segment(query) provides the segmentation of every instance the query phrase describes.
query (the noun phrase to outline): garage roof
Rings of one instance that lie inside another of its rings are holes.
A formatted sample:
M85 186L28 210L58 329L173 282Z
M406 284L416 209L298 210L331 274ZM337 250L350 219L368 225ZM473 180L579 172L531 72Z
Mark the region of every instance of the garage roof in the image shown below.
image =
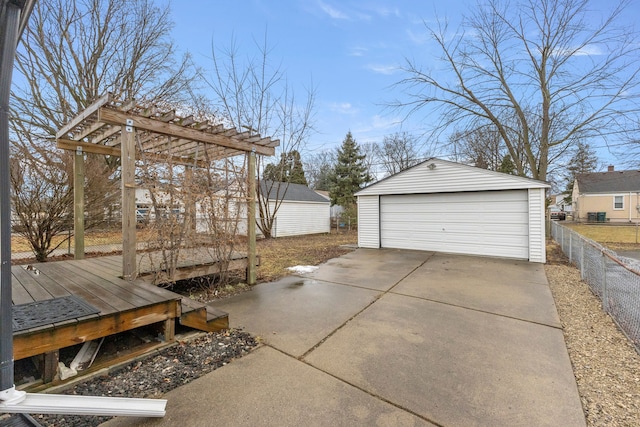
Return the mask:
M435 158L431 158L413 167L383 179L357 192L356 196L369 195L439 193L469 191L481 191L538 188L547 188L551 186L544 182L523 177L488 170Z

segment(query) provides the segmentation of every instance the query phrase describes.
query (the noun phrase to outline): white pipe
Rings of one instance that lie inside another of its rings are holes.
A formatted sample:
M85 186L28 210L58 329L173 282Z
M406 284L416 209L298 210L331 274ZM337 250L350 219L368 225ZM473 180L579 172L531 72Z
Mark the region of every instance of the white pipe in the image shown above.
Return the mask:
M12 403L6 402L0 403L0 412L13 413L46 414L87 415L102 416L164 417L167 400L163 399L153 399L87 396L26 393L20 402Z

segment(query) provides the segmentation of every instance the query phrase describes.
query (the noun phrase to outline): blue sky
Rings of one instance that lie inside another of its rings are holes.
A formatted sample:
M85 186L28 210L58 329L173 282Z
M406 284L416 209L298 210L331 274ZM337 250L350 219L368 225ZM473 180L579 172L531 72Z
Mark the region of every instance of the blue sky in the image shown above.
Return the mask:
M217 46L226 47L234 37L242 53L256 52L254 39L262 42L266 30L269 45L273 48L269 58L280 62L290 81L302 96L302 86L313 86L318 90L315 107L317 132L311 137L305 150L310 152L327 149L341 144L347 132L351 131L358 143L379 142L385 136L398 131L419 132L420 125L418 121L401 125L401 114L387 110L383 104L395 97L392 86L401 76L398 70L405 58L423 54L425 35L423 19L432 19L436 12L443 15L451 11L430 1L340 1L306 0L276 1L249 0L245 1L182 1L173 3L174 38L180 48L189 50L197 62L206 69L211 69L211 41Z
M398 95L398 89L392 86L403 77L398 68L406 58L413 58L427 66L437 52L427 41L424 22L434 23L436 16L448 19L452 27L457 27L460 15L476 4L475 0L424 1L410 0L340 0L236 0L232 1L183 0L173 2L174 38L180 50L188 50L199 65L210 71L212 67L211 54L212 42L217 47L228 47L234 37L241 55L256 54L255 40L262 41L266 32L271 50L269 58L280 63L290 82L300 94L302 87L313 84L317 91L315 108L317 133L312 135L304 151L309 154L341 145L347 131L351 131L357 143L380 142L384 136L401 130L419 136L425 129L424 117L417 116L401 124L403 115L385 108L384 104ZM599 149L602 162L616 164L617 160L604 149ZM596 8L609 3L605 0L593 2ZM638 14L630 13L629 19L636 19ZM638 5L634 4L632 11L638 11ZM447 153L430 153L440 156Z

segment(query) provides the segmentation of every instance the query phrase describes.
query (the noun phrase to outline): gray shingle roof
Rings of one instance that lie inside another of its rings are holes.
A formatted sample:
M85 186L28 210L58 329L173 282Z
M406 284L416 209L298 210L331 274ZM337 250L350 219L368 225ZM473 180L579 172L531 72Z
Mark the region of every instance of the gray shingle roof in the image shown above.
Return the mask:
M580 193L604 193L627 192L640 192L640 171L634 170L621 171L603 172L579 174L576 177Z
M306 186L299 184L265 181L259 182L261 194L268 194L268 199L274 199L292 201L301 201L312 202L329 203L329 200L328 200Z

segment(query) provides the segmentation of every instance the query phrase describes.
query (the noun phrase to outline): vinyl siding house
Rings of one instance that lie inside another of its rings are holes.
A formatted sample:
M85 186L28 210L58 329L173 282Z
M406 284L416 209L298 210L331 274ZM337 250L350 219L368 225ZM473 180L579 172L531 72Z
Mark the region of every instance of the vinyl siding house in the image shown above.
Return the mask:
M640 218L640 171L635 170L615 171L613 166L609 166L608 172L587 173L577 175L574 184L572 196L572 206L574 213L574 219L578 221L588 221L594 219L594 214L605 213L607 222L638 222Z
M519 259L542 263L546 261L545 234L545 194L549 185L543 182L433 158L411 168L377 182L355 193L358 199L358 243L360 247L410 249Z

